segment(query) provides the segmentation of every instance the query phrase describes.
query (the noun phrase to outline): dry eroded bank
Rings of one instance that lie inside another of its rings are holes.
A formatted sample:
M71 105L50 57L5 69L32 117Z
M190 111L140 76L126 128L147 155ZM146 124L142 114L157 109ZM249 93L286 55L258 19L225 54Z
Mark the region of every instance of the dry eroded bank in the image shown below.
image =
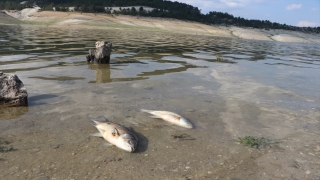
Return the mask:
M234 27L230 27L210 26L195 22L177 20L173 19L157 18L117 15L85 13L73 12L62 12L46 11L38 12L33 9L25 9L20 12L18 11L6 11L11 17L7 16L6 19L14 17L27 24L31 24L51 26L69 27L82 27L101 28L106 29L110 28L139 30L158 31L166 31L175 33L179 33L203 35L209 36L230 37L246 39L263 40L271 41L290 42L320 44L320 34L309 34L292 31L280 30L265 30ZM8 20L4 21L4 17L0 20L6 23L10 23Z

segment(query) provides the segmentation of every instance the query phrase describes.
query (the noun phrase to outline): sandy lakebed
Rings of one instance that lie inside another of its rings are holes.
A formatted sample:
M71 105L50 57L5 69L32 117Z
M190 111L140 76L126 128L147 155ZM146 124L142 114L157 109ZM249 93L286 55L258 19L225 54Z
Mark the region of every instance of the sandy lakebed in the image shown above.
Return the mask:
M319 34L306 34L298 32L278 30L265 30L212 26L191 22L169 19L123 16L69 12L38 12L33 9L26 9L20 12L12 11L0 14L0 72L17 74L24 84L28 92L29 107L0 107L0 174L3 179L17 180L24 179L36 180L91 179L105 180L132 179L146 180L153 179L184 179L269 180L320 179L320 84L319 79L320 73ZM88 115L92 117L103 116L112 121L132 127L139 140L136 152L128 153L115 147L106 147L100 144L105 140L89 135L97 132L87 119ZM89 49L93 49L95 40L108 40L114 44L110 64L86 64L85 57ZM163 121L150 118L148 114L141 112L140 109L170 110L189 119L196 128L190 130L168 124ZM265 147L253 148L238 143L238 138L246 136L264 137L276 142Z

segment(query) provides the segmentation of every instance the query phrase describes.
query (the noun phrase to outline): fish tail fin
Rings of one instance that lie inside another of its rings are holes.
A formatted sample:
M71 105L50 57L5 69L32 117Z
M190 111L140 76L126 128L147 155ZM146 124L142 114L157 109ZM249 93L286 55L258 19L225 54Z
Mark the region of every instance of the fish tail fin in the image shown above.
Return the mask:
M150 114L151 114L153 115L149 117L153 118L157 118L155 119L162 118L158 116L157 113L154 112L154 110L151 110L141 109L142 112L146 112Z
M99 116L96 118L91 117L88 115L87 114L87 119L90 120L92 125L95 126L100 122L108 122L108 120L103 116Z
M139 109L143 112L145 112L150 113L151 111L152 110L143 109Z

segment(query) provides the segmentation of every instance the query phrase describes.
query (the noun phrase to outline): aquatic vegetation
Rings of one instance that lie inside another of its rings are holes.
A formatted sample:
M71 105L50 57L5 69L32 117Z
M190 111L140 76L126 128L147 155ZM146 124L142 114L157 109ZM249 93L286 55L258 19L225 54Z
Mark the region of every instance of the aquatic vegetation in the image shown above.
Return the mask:
M172 139L185 140L195 140L195 138L187 134L183 133L184 134L174 134L170 135L174 138Z
M264 137L244 136L246 137L238 137L238 142L241 144L259 149L261 146L265 147L269 146L273 144L277 144L278 142L274 140L269 139Z
M3 152L8 152L14 150L12 146L8 145L10 144L10 142L6 140L0 139L0 152L5 153Z

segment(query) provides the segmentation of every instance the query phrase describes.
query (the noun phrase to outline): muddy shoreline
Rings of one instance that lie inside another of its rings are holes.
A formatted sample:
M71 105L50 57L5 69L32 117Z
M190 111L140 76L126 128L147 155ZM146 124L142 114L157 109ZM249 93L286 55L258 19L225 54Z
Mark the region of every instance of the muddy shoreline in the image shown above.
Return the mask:
M192 92L181 92L172 89L172 94L158 94L179 81L179 87L189 84L176 76L169 76L164 79L156 78L134 82L121 82L109 84L98 84L94 86L80 84L70 89L66 84L62 86L64 90L58 93L54 90L43 89L40 94L46 92L52 96L35 98L27 113L16 119L1 120L1 138L8 141L13 150L8 152L0 153L1 173L4 178L13 179L147 179L251 179L289 179L293 177L299 179L318 179L317 170L320 165L319 153L320 149L319 132L311 127L319 127L319 123L309 112L301 113L295 113L286 109L268 107L266 103L262 106L242 100L233 100L216 96L202 96L192 97ZM112 121L132 127L139 138L138 149L133 153L128 153L115 147L105 147L100 143L104 140L89 135L97 131L86 118L87 114L94 117L103 115ZM147 107L154 109L169 109L179 113L190 119L195 126L193 130L188 130L167 124L162 121L150 118L138 110ZM258 149L241 145L237 141L237 136L253 135L276 139L280 142L277 146L265 147ZM173 137L183 134L188 135L191 139L181 140ZM223 86L218 89L222 94L230 84L222 81ZM159 97L154 98L155 94L149 92L151 87L157 93ZM282 123L277 122L279 117L284 117ZM182 98L185 105L179 104ZM300 119L299 123L292 118Z

